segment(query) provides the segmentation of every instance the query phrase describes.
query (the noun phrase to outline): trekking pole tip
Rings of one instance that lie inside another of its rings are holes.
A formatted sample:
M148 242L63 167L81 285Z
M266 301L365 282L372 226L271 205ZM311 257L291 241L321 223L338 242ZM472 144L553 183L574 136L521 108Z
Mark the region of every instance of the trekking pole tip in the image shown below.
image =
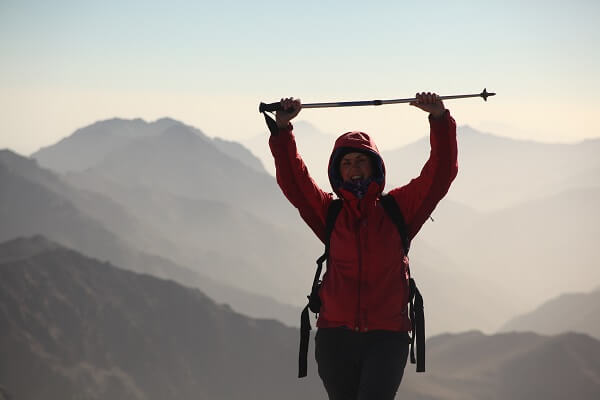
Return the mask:
M486 102L488 97L496 95L496 93L488 93L485 87L484 89L480 95Z

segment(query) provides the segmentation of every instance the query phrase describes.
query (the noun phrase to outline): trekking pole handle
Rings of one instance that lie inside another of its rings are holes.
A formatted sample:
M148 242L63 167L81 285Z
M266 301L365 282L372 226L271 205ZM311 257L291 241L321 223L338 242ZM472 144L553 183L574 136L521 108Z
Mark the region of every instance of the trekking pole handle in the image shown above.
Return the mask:
M271 112L280 111L281 107L280 102L268 103L261 102L259 106L259 111L260 113L267 112Z

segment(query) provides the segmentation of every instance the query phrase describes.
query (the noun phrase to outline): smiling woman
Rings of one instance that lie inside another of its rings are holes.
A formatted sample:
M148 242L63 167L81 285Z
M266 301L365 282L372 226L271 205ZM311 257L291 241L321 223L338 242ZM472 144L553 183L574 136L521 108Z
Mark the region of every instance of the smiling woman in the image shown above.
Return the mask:
M419 294L410 275L407 256L410 242L449 188L457 173L456 124L438 95L430 92L417 94L415 101L410 104L429 113L431 148L430 157L419 176L403 187L392 189L387 196L382 195L385 184L385 167L376 145L368 134L358 131L347 132L336 140L328 168L330 182L339 199L319 188L310 176L297 150L291 122L302 109L301 101L292 98L282 99L274 126L268 122L271 132L269 143L275 161L277 182L287 198L297 209L304 220L327 247L318 264L327 257L327 270L320 283L320 264L315 277L308 307L318 315L315 353L319 374L330 399L393 400L402 379L409 351L409 331L417 332L420 321L408 307L412 292ZM306 377L306 360L309 326L302 322L299 364L299 377ZM424 354L417 349L417 371L424 372ZM396 219L392 215L390 202L397 205ZM302 321L308 321L308 309L304 309ZM401 228L394 222L404 220ZM337 204L337 215L332 211Z

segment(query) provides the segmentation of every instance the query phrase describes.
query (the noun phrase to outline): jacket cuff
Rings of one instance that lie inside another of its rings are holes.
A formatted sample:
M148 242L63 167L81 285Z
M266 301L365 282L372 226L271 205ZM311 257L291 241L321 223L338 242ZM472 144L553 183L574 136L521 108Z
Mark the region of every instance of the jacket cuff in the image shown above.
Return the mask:
M284 128L279 128L278 131L280 134L283 133L287 133L293 131L293 126L291 122L288 122L288 125Z
M450 116L450 113L448 109L446 109L443 114L439 117L434 117L430 114L428 118L431 126L434 127L440 126L444 126L448 125L449 120Z

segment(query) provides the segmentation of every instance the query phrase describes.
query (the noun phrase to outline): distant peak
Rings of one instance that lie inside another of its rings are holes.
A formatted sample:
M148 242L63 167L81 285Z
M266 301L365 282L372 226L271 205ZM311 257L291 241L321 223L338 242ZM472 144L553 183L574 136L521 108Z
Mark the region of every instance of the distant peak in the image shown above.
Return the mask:
M6 149L0 149L0 156L5 157L22 157L17 153L9 149L5 148Z
M0 243L0 262L8 262L28 258L47 251L61 248L61 246L41 235L36 235L31 237L19 237L3 243Z
M0 149L0 162L2 162L8 166L23 165L30 165L37 166L37 161L33 158L21 155L9 149Z
M130 119L121 118L117 117L107 119L103 120L99 120L90 125L91 126L95 125L116 124L138 123L148 124L146 123L149 123L140 118Z
M183 123L170 117L163 117L154 121L153 123L159 123L163 124L166 123L179 124L183 125Z

